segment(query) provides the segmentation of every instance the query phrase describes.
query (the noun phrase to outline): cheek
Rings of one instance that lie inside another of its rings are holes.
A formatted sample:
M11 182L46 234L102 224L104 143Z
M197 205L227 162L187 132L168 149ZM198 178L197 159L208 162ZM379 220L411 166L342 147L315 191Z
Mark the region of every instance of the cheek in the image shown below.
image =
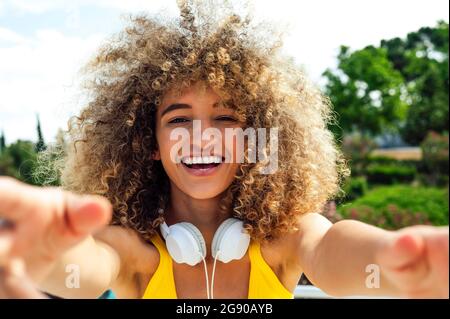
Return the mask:
M235 164L239 164L244 162L244 156L247 145L247 144L243 137L242 137L235 135L232 137L228 137L223 139L222 142L224 146L225 150L227 156L229 156L229 159L228 163Z
M173 165L177 164L171 159L171 149L175 149L176 143L176 141L173 141L169 139L169 135L165 136L161 136L161 141L159 144L160 155L164 165L171 166L169 165Z
M164 167L168 166L171 164L170 157L170 150L175 142L170 140L170 131L157 127L156 137L160 159L161 160Z
M185 131L175 131L167 129L162 132L159 137L161 142L160 143L160 149L161 159L167 163L167 165L176 165L182 155L189 155L191 151L190 142L190 133L186 133Z
M233 163L229 164L230 166L230 171L229 176L228 174L229 179L233 180L237 174L241 164L239 163Z

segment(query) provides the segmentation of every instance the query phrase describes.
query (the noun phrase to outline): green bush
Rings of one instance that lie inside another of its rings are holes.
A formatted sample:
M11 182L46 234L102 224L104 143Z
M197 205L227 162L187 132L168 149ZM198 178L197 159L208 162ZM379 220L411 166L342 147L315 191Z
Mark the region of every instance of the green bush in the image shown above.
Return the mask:
M392 184L399 183L412 182L415 178L417 172L414 166L399 164L392 163L390 164L371 164L367 166L366 170L366 174L368 182L372 184Z
M448 193L448 189L417 187L402 185L396 185L394 186L385 186L376 188L370 191L364 196L351 203L338 207L338 212L342 217L347 218L355 219L387 229L396 229L417 224L448 225L448 212L449 208Z
M398 164L400 161L394 158L393 158L386 156L378 155L376 156L372 155L368 157L368 164L384 164L382 165L391 164Z
M443 175L437 174L439 175L434 174L430 174L422 173L424 174L419 174L417 178L418 182L422 185L431 186L448 186L449 182L449 176L447 175Z
M372 164L393 165L415 167L417 171L421 170L423 166L423 162L420 160L400 160L390 157L377 155L379 156L370 156L367 161L368 165Z
M449 161L449 135L441 135L434 132L430 132L427 136L425 140L421 143L421 147L423 156L423 161L428 168L432 171L436 171L436 170L440 173L449 174L449 169L448 165Z
M449 168L449 139L448 135L441 135L434 132L430 132L421 144L421 146L423 157L423 165L425 168L424 180L429 184L443 185L448 184Z
M345 202L352 201L362 196L367 192L368 186L367 181L365 177L352 177L348 179L347 180L343 187L344 195L340 198L339 202L341 203Z

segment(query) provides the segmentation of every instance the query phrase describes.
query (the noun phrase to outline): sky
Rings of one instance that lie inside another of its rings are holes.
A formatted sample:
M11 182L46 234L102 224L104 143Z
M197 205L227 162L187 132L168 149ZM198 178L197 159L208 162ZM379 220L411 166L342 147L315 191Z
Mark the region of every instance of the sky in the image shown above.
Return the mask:
M175 0L0 0L0 130L4 131L7 144L19 139L36 140L36 115L40 117L45 141L53 141L59 127L66 130L68 117L78 114L83 105L83 98L77 86L77 72L105 39L124 28L124 15L131 13L148 12L153 13L162 10L172 15L178 14ZM340 45L346 45L355 50L371 45L378 45L381 39L401 37L424 26L435 26L438 20L449 21L449 0L380 0L376 1L362 0L254 0L252 6L256 19L269 20L288 27L288 32L284 40L284 53L292 56L298 64L302 66L311 80L319 86L324 83L321 75L325 70L336 66L336 56Z

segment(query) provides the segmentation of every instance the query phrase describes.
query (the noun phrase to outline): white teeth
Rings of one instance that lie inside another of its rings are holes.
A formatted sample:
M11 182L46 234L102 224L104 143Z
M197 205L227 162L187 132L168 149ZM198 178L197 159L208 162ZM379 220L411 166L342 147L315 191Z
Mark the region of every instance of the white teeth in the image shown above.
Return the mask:
M222 163L222 157L218 156L211 156L212 160L213 163L217 163L218 164Z
M207 156L201 157L198 156L194 157L187 157L182 159L182 161L183 163L188 165L197 164L203 164L220 163L222 162L222 158L219 156Z

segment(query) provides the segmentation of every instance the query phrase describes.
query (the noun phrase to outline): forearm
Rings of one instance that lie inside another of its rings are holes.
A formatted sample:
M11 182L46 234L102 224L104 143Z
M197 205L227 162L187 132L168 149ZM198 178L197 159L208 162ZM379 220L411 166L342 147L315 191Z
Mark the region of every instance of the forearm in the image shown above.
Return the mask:
M337 296L364 295L398 296L399 294L390 282L383 277L383 269L380 269L376 262L376 252L391 236L395 236L394 232L387 231L370 225L355 221L350 220L346 220L337 223L332 226L322 238L317 246L314 258L313 275L311 279L315 285L319 287L331 295Z
M99 240L95 240L93 236L89 236L80 243L63 254L54 264L50 273L44 280L39 283L39 288L44 291L57 296L65 298L96 298L109 288L119 273L120 262L117 254L110 246Z

